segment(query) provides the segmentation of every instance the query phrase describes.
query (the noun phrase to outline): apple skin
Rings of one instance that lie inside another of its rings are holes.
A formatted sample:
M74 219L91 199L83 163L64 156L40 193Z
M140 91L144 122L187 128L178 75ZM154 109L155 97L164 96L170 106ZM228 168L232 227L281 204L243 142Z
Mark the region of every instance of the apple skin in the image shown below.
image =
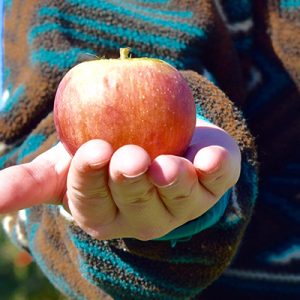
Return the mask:
M152 159L162 154L183 155L191 140L195 128L196 116L194 99L191 90L182 75L175 68L161 60L148 58L129 58L121 52L121 59L101 59L80 63L67 72L58 86L54 104L54 120L59 139L72 156L82 144L92 139L100 139L105 140L111 144L114 150L126 144L134 144L143 147L148 153Z

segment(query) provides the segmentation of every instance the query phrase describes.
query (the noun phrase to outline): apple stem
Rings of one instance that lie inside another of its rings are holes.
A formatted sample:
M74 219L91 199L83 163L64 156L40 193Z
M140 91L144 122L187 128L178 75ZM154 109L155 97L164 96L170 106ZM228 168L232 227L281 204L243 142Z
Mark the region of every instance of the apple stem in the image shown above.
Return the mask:
M127 47L125 48L120 48L120 59L127 59L129 58L129 54L131 50L131 48Z

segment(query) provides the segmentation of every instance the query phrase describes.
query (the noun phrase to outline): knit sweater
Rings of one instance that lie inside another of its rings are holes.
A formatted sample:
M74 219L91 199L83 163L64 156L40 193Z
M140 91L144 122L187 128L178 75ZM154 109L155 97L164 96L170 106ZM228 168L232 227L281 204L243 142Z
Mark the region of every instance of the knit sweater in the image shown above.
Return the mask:
M198 114L228 131L238 142L242 155L241 178L233 188L225 212L216 223L186 240L178 241L176 245L164 240L146 242L133 239L121 239L102 241L93 239L79 228L59 206L41 205L7 216L4 223L6 230L14 242L30 252L37 264L54 285L71 299L215 299L220 296L241 299L252 296L274 299L276 295L299 296L299 263L295 262L299 250L297 191L299 184L299 123L296 118L300 110L299 95L300 80L299 53L300 42L299 25L299 0L268 1L232 0L228 1L137 0L115 1L43 0L27 1L5 1L5 33L4 90L0 111L1 168L29 161L58 142L52 118L53 100L58 83L67 70L91 54L101 57L116 57L120 47L130 46L134 57L158 57L180 69L192 89ZM260 183L257 183L257 159L253 139L248 127L255 136L258 151ZM257 195L258 200L250 223Z

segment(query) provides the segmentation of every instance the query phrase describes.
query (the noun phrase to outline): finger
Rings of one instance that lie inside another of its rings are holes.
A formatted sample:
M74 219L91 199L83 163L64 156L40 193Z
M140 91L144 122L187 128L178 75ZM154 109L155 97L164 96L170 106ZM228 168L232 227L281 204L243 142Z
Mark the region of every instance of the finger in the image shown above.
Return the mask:
M180 220L182 224L201 215L205 212L215 203L216 199L203 188L199 183L196 171L192 163L186 159L180 157L168 155L163 155L156 158L151 165L149 173L152 181L157 187L161 198L171 214L176 218Z
M240 159L239 155L228 151L228 150L223 147L219 146L208 146L210 147L205 147L198 151L194 159L194 165L198 172L199 179L202 185L209 191L217 197L221 197L229 188L235 184L238 179L240 171Z
M109 185L114 199L120 211L120 222L124 224L128 227L128 234L136 237L142 240L148 240L163 235L162 228L158 225L166 222L170 216L158 196L155 188L149 180L147 173L151 161L149 156L145 150L138 146L132 145L126 145L115 152L111 160L110 167L110 178Z
M0 173L0 188L1 192L0 199L0 213L7 213L44 203L60 203L66 189L66 182L67 174L71 158L60 142L54 147L39 156L30 163L13 166L3 170Z
M111 197L107 182L108 180L107 174L108 170L108 165L113 152L111 145L105 141L99 140L91 140L80 147L75 154L71 163L67 183L67 204L75 220L83 229L87 231L91 228L98 226L107 224L113 221L116 215L117 209Z

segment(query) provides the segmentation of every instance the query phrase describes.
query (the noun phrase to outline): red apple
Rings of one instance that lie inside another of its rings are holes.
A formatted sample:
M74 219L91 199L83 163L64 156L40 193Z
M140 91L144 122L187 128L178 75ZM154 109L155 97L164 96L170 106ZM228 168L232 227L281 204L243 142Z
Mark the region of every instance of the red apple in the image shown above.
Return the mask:
M126 144L135 144L144 148L149 154L152 159L161 154L182 155L189 144L195 127L195 105L192 93L187 83L180 73L172 66L161 60L149 58L128 58L128 48L121 49L121 59L102 59L80 63L69 71L60 82L55 98L54 109L54 121L58 135L67 150L73 155L82 144L92 139L103 139L110 143L115 150Z

